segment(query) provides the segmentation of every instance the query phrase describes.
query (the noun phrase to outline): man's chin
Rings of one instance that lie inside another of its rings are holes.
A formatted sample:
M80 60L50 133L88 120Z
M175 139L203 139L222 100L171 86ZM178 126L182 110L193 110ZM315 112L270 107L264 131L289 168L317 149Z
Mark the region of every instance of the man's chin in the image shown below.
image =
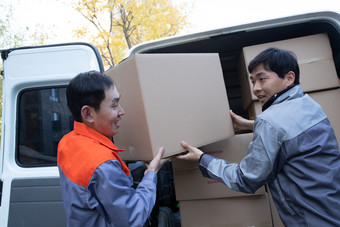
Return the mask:
M261 107L265 104L267 100L261 100L260 103Z
M113 130L112 136L116 136L114 135L118 134L119 130L118 129L114 131Z

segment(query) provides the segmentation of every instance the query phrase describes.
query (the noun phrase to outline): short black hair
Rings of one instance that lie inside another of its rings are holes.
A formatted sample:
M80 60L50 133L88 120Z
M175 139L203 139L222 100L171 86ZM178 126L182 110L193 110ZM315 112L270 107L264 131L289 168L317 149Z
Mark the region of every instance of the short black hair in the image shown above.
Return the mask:
M105 91L110 88L114 86L112 79L108 76L100 72L96 71L90 71L84 72L79 74L70 81L68 86L66 90L67 104L70 111L75 121L82 122L81 112L81 108L85 105L93 107L97 112L100 108L100 104L105 98Z
M260 53L252 60L250 62L248 66L248 73L252 73L255 68L261 64L263 64L263 67L267 70L269 70L275 72L280 78L284 78L284 77L289 71L293 71L295 74L295 79L294 84L299 84L299 77L300 71L296 56L292 51L285 50L271 47L265 50Z

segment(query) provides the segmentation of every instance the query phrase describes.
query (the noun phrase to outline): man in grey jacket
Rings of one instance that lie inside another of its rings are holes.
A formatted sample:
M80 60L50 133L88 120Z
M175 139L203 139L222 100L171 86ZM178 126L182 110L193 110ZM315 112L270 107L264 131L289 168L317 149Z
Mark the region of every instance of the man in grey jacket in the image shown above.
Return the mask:
M255 121L247 120L231 112L234 128L253 130L253 139L249 146L247 154L239 165L205 154L198 149L189 145L182 140L181 144L189 153L176 157L180 159L198 161L203 176L218 180L234 190L249 193L253 193L264 184L268 183L275 204L282 221L286 226L340 226L340 157L339 146L333 129L327 117L320 106L307 95L303 94L299 81L299 68L295 55L291 52L274 48L269 48L255 57L249 64L248 69L253 86L253 93L259 100L262 106L263 113L257 116Z

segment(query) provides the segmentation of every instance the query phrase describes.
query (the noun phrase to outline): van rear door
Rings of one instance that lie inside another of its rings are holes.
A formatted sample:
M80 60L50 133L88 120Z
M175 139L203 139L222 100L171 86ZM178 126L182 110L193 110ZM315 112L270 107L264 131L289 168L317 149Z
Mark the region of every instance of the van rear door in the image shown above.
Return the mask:
M73 129L73 120L66 105L66 87L70 79L81 72L92 70L103 71L103 64L97 49L91 45L84 43L73 43L68 44L12 49L1 51L3 62L3 106L2 119L0 171L2 186L0 213L1 226L66 226L64 210L61 196L57 163L57 145L62 136Z

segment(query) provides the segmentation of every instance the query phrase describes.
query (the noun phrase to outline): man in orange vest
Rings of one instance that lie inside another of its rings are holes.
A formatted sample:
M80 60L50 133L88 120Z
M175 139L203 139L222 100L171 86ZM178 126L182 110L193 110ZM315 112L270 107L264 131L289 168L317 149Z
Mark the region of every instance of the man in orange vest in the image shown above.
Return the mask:
M71 80L67 88L67 104L74 118L74 130L63 137L58 146L58 163L62 193L68 226L130 226L142 226L150 214L155 203L156 197L157 172L168 159L162 159L164 149L160 148L158 154L149 164L143 179L136 189L132 188L133 181L129 170L118 155L119 150L114 144L111 139L119 130L121 118L125 113L119 102L120 96L110 77L95 71L90 71L78 75Z

